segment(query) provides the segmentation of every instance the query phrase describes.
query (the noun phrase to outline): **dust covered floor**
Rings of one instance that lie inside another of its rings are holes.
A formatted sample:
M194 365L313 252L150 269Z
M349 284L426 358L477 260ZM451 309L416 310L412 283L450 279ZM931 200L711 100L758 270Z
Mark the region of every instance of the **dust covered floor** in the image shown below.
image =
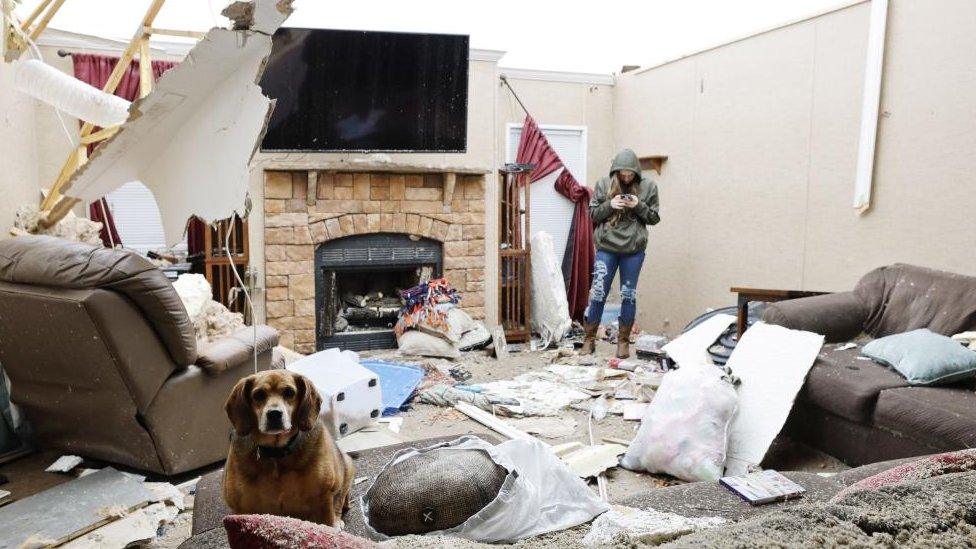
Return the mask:
M414 401L400 416L404 419L398 436L407 440L420 440L434 437L491 434L498 438L505 438L452 408L443 408ZM533 371L542 371L550 365L551 355L541 351L516 352L501 361L489 356L483 350L466 353L451 363L451 367L461 366L472 375L465 384L476 384L509 379ZM56 452L38 452L1 466L0 473L9 477L9 483L1 488L13 492L12 498L19 499L72 479L71 475L43 472L60 454ZM846 469L844 463L811 448L779 438L770 452L763 466L780 470L805 471L828 474ZM682 482L669 476L636 473L617 467L606 472L610 502L619 502L639 493ZM589 445L588 411L568 408L550 424L555 426L556 433L535 435L553 445L576 441ZM192 498L187 498L188 508L177 516L176 520L162 529L158 538L148 546L156 548L175 548L191 535ZM599 443L605 437L627 440L632 439L639 425L639 421L626 421L619 415L609 414L601 421L592 423L594 440ZM576 547L589 526L583 526L522 541L517 547ZM415 537L400 538L395 547L475 547L481 545L462 540ZM394 361L420 363L433 361L417 357L401 357L394 351L363 353L363 357L378 358ZM596 359L596 365L605 366L616 347L599 341ZM175 484L215 469L222 464L216 464L210 467L167 480ZM521 422L506 419L518 426Z

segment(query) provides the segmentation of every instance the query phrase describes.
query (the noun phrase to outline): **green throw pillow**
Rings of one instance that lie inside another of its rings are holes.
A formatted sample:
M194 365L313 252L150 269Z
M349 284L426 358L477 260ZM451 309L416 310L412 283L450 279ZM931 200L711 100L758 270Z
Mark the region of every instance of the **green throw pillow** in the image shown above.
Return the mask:
M863 347L862 354L876 361L891 367L904 376L911 385L932 385L952 383L976 376L976 353L949 338L926 329L920 329L880 338L872 341Z

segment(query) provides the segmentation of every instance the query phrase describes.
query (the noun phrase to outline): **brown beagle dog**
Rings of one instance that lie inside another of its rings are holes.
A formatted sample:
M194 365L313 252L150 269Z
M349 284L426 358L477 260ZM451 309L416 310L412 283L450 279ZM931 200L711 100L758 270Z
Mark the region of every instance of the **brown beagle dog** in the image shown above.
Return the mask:
M234 428L224 474L223 492L226 503L236 514L270 514L293 517L330 526L341 526L341 516L349 505L349 493L354 477L354 469L351 459L340 450L319 417L321 398L311 382L303 376L284 370L272 370L251 375L239 381L224 406Z

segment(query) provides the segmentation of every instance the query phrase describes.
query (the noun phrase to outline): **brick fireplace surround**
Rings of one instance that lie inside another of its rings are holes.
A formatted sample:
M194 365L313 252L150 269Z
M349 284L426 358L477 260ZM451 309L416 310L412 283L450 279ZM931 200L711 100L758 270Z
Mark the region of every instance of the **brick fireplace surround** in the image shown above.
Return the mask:
M432 173L398 173L387 171L265 170L265 277L267 323L279 330L282 345L303 353L315 352L316 330L314 256L317 246L324 242L348 236L375 233L399 233L430 238L443 244L443 275L464 295L460 305L474 318L485 318L485 175L448 172Z

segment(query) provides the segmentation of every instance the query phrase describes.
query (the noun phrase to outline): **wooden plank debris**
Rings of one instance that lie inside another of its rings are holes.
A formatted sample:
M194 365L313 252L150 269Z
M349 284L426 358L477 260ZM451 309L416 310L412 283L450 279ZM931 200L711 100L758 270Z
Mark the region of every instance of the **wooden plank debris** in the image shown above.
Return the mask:
M141 483L108 466L98 472L68 482L0 508L0 549L17 548L25 544L37 546L62 544L146 505L153 496Z
M511 439L520 439L539 440L532 436L510 425L504 421L470 404L463 402L458 402L454 407L477 422Z

